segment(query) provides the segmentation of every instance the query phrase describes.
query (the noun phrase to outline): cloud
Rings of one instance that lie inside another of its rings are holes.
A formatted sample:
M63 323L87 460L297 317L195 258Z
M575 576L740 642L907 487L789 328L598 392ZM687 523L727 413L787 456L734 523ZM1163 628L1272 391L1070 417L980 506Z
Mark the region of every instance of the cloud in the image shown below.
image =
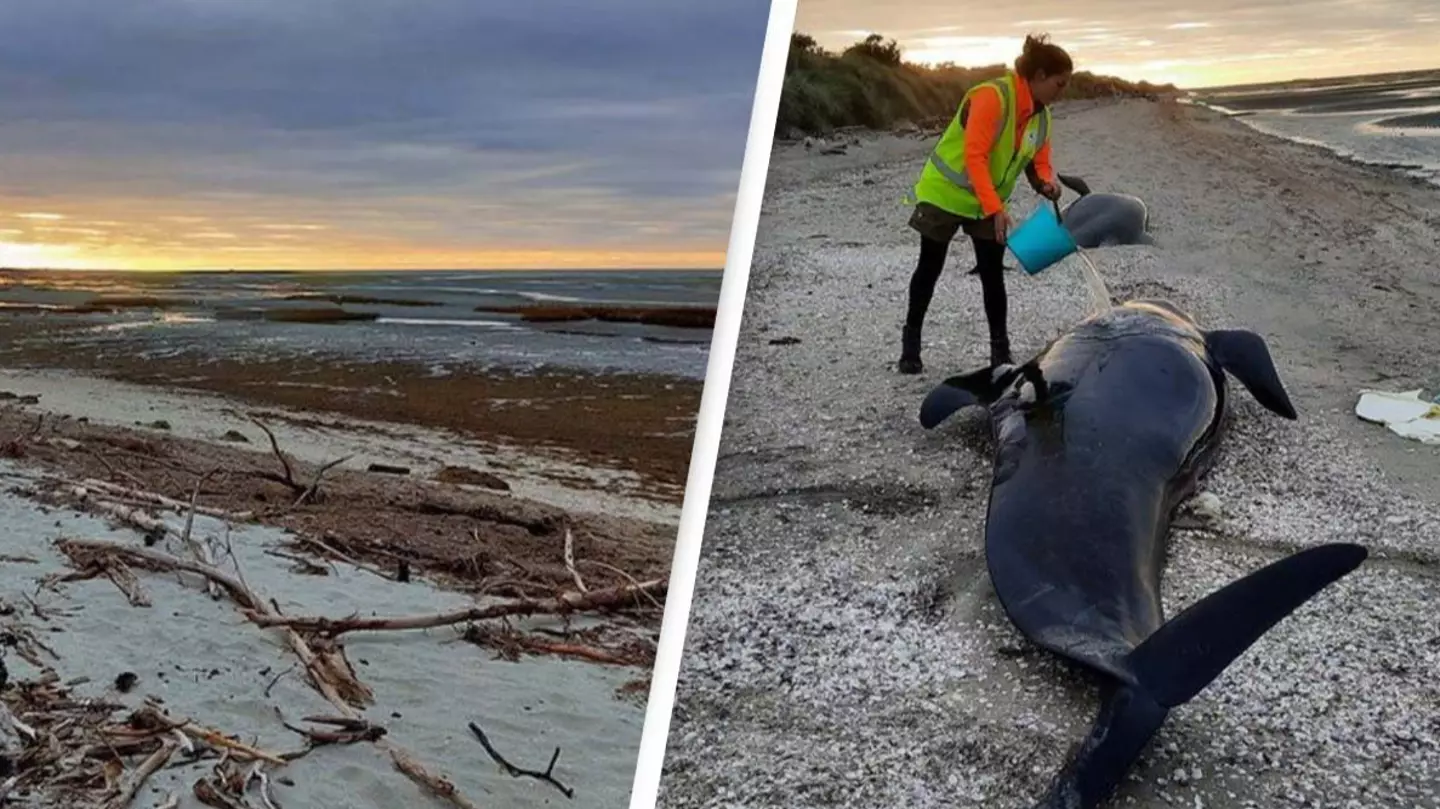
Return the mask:
M0 6L0 120L6 145L0 156L6 195L50 208L75 199L112 199L133 213L233 216L248 207L271 221L314 221L339 229L364 227L378 236L426 229L435 243L480 247L523 235L550 248L626 241L615 220L684 224L672 238L722 250L738 180L768 9L767 0L709 3L660 0L543 0L511 3L441 0L8 0Z
M1026 32L1044 31L1074 55L1078 68L1117 73L1130 78L1178 82L1182 84L1254 81L1434 67L1433 44L1440 33L1440 16L1422 14L1414 0L1317 0L1300 4L1285 0L1207 0L1203 3L1177 3L1166 0L1087 0L1079 17L1074 0L1030 0L1019 14L1007 5L941 6L929 0L900 0L888 5L865 0L803 0L798 7L796 26L830 48L844 47L854 40L843 32L870 29L898 40L904 49L922 59L975 65L999 60L994 51L1004 49L1006 63L1018 55L1019 38ZM965 44L941 42L921 29L937 29L949 25L964 25Z

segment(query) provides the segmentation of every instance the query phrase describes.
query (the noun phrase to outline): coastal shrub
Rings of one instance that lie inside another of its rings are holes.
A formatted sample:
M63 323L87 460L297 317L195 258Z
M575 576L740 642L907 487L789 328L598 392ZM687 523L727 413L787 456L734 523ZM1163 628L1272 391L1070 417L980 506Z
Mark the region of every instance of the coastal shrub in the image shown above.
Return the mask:
M783 137L829 133L846 127L888 129L904 122L918 123L941 121L952 116L962 97L975 84L1005 73L1006 65L964 67L951 63L924 65L905 61L898 42L873 33L837 53L824 50L810 34L792 33L775 133ZM1156 85L1077 71L1064 96L1068 99L1105 98L1127 96L1153 97L1177 92L1173 85Z

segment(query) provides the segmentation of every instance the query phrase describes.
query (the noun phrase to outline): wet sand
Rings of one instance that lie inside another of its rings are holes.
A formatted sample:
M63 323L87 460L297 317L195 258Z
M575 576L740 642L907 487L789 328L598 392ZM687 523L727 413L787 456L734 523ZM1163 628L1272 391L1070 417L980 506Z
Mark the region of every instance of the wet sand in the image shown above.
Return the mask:
M0 318L0 361L5 367L35 369L54 368L150 386L204 391L224 395L253 406L271 406L442 429L473 438L630 471L653 483L653 495L677 504L687 471L702 384L694 380L631 374L597 374L548 371L530 374L457 370L438 377L432 367L415 363L348 361L329 357L257 356L244 359L214 358L188 353L169 356L140 356L122 339L80 350L63 340L45 340L43 335L82 331L90 327L64 317Z
M769 176L662 779L660 805L667 807L895 806L1029 809L1095 716L1095 686L1020 637L996 603L985 572L981 542L992 459L983 423L966 417L930 434L915 423L920 400L944 376L983 365L988 347L969 246L956 245L927 320L923 376L895 373L906 290L918 243L899 202L934 141L888 135L868 137L838 156L777 144ZM1158 245L1089 250L1115 296L1166 296L1212 327L1249 327L1265 335L1301 417L1295 424L1270 416L1231 382L1237 418L1204 490L1220 498L1219 525L1174 533L1164 588L1167 615L1292 550L1332 541L1359 541L1373 550L1370 562L1274 628L1194 700L1174 712L1110 807L1436 807L1440 752L1434 724L1440 679L1434 616L1440 611L1440 449L1406 441L1352 415L1360 388L1440 388L1432 336L1440 332L1440 278L1435 275L1440 198L1431 187L1268 137L1204 108L1129 100L1066 105L1056 111L1056 164L1097 190L1135 193L1147 201ZM1023 358L1085 314L1087 297L1078 259L1036 275L1008 274L1013 348ZM1038 201L1023 187L1014 200L1021 217Z

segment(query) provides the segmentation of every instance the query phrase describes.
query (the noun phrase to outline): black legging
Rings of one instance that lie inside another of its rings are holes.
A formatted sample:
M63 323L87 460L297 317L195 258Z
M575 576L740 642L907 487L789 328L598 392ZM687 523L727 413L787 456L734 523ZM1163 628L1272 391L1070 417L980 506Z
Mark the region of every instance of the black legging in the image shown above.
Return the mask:
M1007 298L1003 275L1004 245L994 240L972 238L977 264L976 271L981 281L983 305L992 341L1008 341L1007 324ZM920 332L948 253L949 243L922 236L920 256L909 286L909 304L906 322L907 328L916 334Z

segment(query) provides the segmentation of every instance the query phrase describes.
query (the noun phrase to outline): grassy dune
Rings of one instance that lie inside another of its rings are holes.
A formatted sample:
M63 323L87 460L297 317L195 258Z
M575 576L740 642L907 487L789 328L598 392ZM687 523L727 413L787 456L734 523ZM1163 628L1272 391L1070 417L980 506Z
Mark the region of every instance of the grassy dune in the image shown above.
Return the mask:
M1007 66L962 67L947 63L932 66L906 62L898 44L875 33L837 53L824 50L807 33L793 33L775 134L784 137L827 133L846 126L885 130L906 122L918 124L952 116L965 92L977 83L1003 74ZM1173 85L1155 85L1077 71L1064 97L1078 99L1126 96L1154 96L1178 92Z

